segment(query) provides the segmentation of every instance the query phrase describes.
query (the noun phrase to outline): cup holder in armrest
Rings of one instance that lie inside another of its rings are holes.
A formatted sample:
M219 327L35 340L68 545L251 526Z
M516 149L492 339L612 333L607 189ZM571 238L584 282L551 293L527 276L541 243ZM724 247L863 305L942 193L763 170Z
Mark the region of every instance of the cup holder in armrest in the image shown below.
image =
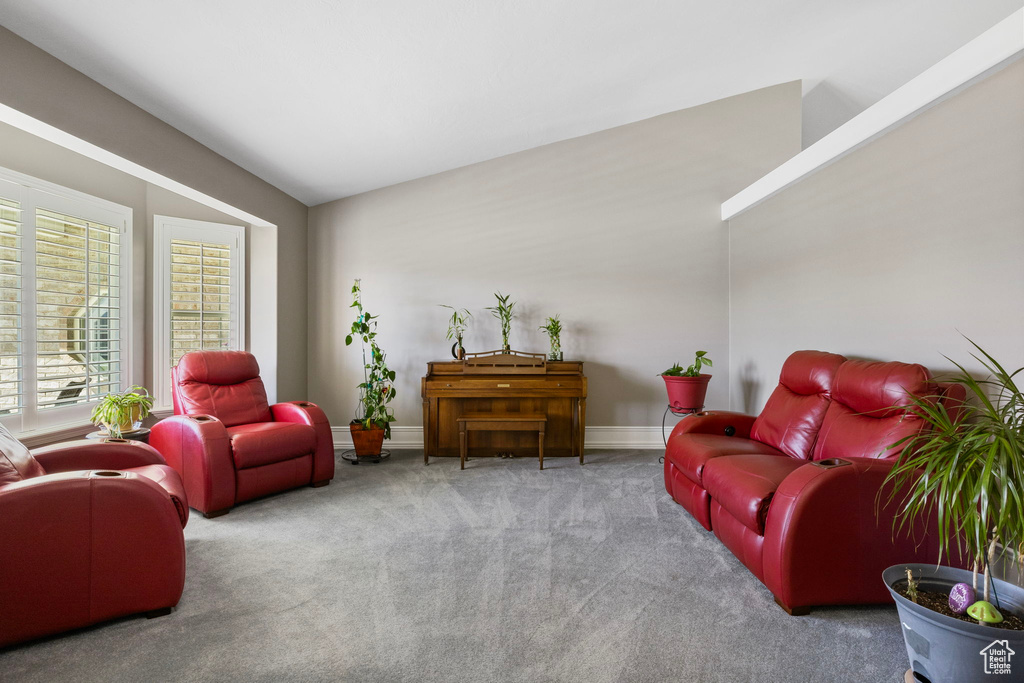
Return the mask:
M203 423L208 422L212 422L217 421L215 417L207 415L195 415L193 416L189 416L192 421Z
M817 467L824 469L830 469L843 466L851 465L852 463L847 460L836 458L821 460L812 462L812 464Z
M92 473L94 476L103 477L121 477L126 475L123 472L113 471L96 471Z
M306 401L296 401L295 400L294 405L301 407L313 407L314 405L313 403Z
M131 443L130 440L123 438L106 437L102 440L106 443Z

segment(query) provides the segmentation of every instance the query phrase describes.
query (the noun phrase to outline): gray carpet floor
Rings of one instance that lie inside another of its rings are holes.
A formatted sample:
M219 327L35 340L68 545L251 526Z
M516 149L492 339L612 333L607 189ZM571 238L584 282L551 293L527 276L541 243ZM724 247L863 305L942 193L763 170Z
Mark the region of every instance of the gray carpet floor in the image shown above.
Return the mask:
M0 651L0 678L4 681L519 681L689 681L708 682L899 681L907 666L895 607L826 608L796 619L778 609L768 591L718 542L665 494L657 451L595 451L583 466L568 458L552 458L542 473L534 460L477 459L460 472L457 459L443 458L424 468L421 453L404 450L380 465L339 463L336 480L327 488L295 490L237 507L229 515L211 521L194 514L186 530L188 570L184 595L172 615L152 620L133 617Z

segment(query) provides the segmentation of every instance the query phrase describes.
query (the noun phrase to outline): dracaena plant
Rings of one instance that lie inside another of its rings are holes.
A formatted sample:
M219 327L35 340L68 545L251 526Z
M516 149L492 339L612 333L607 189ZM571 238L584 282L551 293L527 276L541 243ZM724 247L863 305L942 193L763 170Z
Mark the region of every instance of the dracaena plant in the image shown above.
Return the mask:
M109 435L115 438L121 438L126 426L129 430L134 423L149 416L153 404L153 400L148 391L140 386L132 386L124 392L118 393L111 393L103 397L95 406L91 415L91 420L94 424L105 426Z
M509 341L511 322L514 316L513 310L517 302L510 301L510 295L504 295L499 292L494 293L498 305L491 307L485 309L491 311L492 315L499 320L501 328L502 346L505 350L509 348Z
M889 503L897 502L896 528L901 531L911 526L915 520L934 514L938 521L940 561L956 552L974 564L976 585L978 571L983 569L985 601L989 600L990 567L998 552L1013 551L1019 561L1023 559L1024 543L1024 399L1016 379L1024 368L1009 372L985 350L968 339L979 353L972 355L989 373L984 379L977 379L963 366L951 360L958 370L947 380L963 384L969 399L961 406L950 407L932 397L914 397L910 410L924 421L924 430L895 444L902 448L886 481L890 486Z
M441 304L440 306L451 310L452 314L449 320L447 335L447 340L456 340L461 348L464 334L472 315L467 309L457 309L453 306Z
M558 360L561 354L560 337L563 327L558 315L546 319L545 325L538 327L549 337L550 345L550 353L549 358L553 360Z
M659 374L663 376L672 376L695 377L699 376L702 366L712 367L713 364L710 358L707 358L707 351L697 351L694 363L685 369L677 363L665 371Z
M358 385L360 392L360 406L355 420L366 428L383 427L386 438L390 438L391 432L390 423L395 421L394 411L387 405L396 395L394 384L396 373L388 368L385 354L376 342L378 316L374 316L364 310L361 301L361 281L356 279L351 290L353 301L350 307L355 308L358 314L345 341L347 347L357 338L361 340L364 368L364 381ZM369 349L369 360L366 356Z

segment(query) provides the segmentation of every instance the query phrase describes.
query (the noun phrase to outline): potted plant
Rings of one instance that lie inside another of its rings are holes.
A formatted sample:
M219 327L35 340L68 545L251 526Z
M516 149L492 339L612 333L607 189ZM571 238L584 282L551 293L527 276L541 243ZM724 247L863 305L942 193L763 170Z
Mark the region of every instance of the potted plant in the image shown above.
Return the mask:
M555 361L561 361L563 357L560 344L560 336L562 329L562 324L559 319L559 314L546 319L546 324L538 328L545 332L549 338L550 346L550 350L548 360Z
M358 314L345 341L348 347L357 336L361 341L364 367L364 381L358 385L360 392L359 407L356 418L350 423L350 429L357 458L367 456L380 456L383 439L389 439L391 434L390 422L395 421L393 410L386 405L396 396L394 385L396 374L387 367L385 354L376 343L378 316L373 316L365 311L361 303L360 279L355 279L352 289L353 301L350 307L356 308ZM367 360L367 346L371 356Z
M712 362L705 351L697 351L694 363L685 369L677 363L665 371L660 373L665 383L671 410L676 413L700 411L703 407L708 383L711 378L711 374L701 374L700 370L704 366L712 367Z
M502 349L506 351L510 350L509 340L511 321L514 316L513 309L517 302L509 301L510 295L502 295L499 290L494 295L498 302L496 306L485 308L492 312L493 316L499 320L501 328L502 344Z
M472 318L472 314L466 309L456 309L452 306L446 305L441 306L452 310L452 315L449 321L447 336L448 340L455 340L452 347L452 354L455 359L460 360L465 359L465 350L463 346L463 335L468 326L468 321Z
M103 397L95 406L91 415L91 421L98 426L102 426L111 438L122 438L123 434L134 430L137 424L150 415L153 404L153 400L148 391L140 386L132 386L124 392L118 393L111 393Z
M951 408L931 397L915 398L910 410L925 422L922 431L895 444L903 447L887 479L889 503L898 503L896 522L900 531L931 515L937 522L939 560L961 557L972 565L973 571L930 565L893 566L882 575L897 605L915 680L964 682L990 680L988 671L1011 674L1011 667L1024 671L1024 667L1024 588L992 577L992 564L1001 556L1024 556L1024 398L1014 379L1024 368L1008 373L993 357L971 341L981 355L974 356L990 374L986 379L976 380L961 364L952 379L966 387L969 401ZM1020 652L1019 663L1009 661L1006 650Z

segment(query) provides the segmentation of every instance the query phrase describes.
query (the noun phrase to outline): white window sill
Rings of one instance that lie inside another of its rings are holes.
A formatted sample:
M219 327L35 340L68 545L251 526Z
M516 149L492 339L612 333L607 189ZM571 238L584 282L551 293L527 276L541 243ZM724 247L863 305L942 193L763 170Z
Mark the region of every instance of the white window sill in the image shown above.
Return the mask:
M32 449L57 443L84 438L86 434L96 430L96 426L89 422L82 422L78 421L14 434L14 436L28 448ZM172 407L153 409L150 416L158 420L169 416L174 413Z

